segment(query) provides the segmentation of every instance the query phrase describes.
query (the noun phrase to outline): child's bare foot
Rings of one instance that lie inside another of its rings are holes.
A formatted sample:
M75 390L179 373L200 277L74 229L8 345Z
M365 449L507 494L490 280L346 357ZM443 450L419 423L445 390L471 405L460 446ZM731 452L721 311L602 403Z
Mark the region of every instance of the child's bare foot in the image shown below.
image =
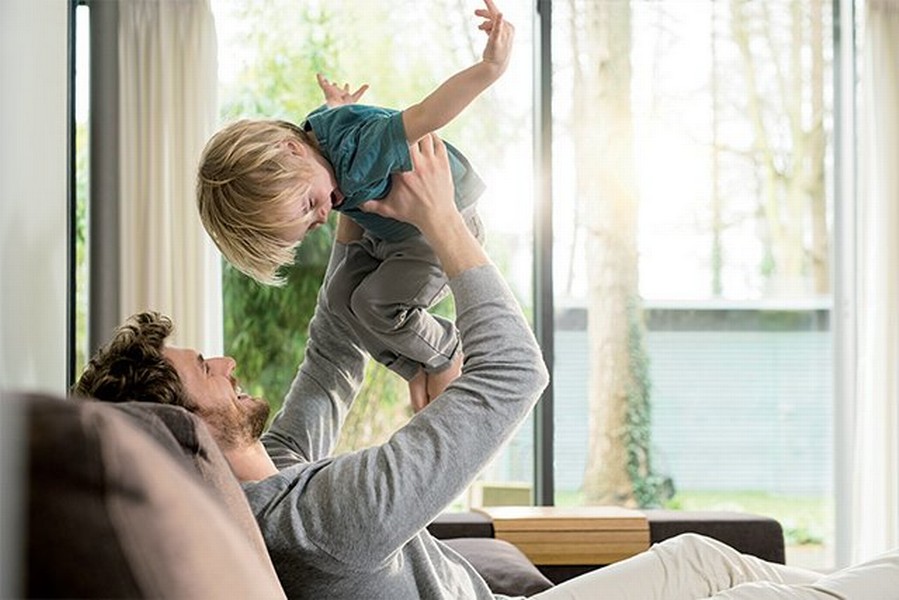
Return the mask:
M421 368L413 379L409 380L408 384L409 388L410 402L413 412L416 413L423 409L429 403L429 399L427 391L427 373Z
M456 356L451 364L445 369L439 372L427 374L427 393L429 401L431 401L443 392L447 386L455 380L461 373L462 361L463 357L460 351Z

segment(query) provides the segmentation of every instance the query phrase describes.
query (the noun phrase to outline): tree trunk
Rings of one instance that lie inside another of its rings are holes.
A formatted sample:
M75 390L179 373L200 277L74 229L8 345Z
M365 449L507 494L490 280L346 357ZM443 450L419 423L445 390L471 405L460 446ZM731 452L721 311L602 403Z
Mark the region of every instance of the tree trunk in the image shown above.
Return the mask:
M634 308L637 295L637 203L634 170L630 56L631 30L629 2L580 2L582 35L573 35L575 63L575 122L574 127L578 197L586 209L589 301L588 314L589 362L591 369L589 388L589 446L584 488L586 501L590 503L635 505L634 489L628 466L627 422L628 396L634 386L630 353L630 312Z

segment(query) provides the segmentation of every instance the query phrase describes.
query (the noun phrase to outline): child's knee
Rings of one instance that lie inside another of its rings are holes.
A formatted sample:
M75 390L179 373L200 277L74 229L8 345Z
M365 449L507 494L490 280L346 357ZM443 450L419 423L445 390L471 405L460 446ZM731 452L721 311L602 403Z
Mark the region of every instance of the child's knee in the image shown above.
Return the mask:
M367 293L368 287L360 286L351 293L349 300L349 309L355 317L375 331L384 333L393 331L402 325L406 317L407 309L401 305L397 304L386 305L377 298Z

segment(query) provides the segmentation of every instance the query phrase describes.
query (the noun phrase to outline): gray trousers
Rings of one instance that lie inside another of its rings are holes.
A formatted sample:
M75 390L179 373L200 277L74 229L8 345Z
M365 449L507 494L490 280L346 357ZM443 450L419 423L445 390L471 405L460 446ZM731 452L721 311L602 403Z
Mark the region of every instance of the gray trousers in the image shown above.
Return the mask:
M428 309L448 293L447 279L440 263L427 241L420 234L398 242L385 241L371 236L366 232L361 240L348 244L345 260L335 269L327 290L330 308L352 327L366 351L375 359L407 380L412 379L422 368L427 372L438 372L446 369L461 350L461 344L453 321L429 313ZM477 239L483 242L483 228L476 211L472 208L463 212L466 223Z

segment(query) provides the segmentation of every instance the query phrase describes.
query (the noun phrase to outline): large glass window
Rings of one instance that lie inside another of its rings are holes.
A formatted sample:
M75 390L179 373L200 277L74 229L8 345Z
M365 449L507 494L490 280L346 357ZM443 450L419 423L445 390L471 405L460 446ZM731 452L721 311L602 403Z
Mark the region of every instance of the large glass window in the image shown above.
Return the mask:
M553 334L554 465L554 502L559 505L609 504L690 509L733 509L772 515L785 526L789 563L823 568L833 564L833 348L832 323L834 48L831 0L558 0L552 4L552 74L540 81L552 90ZM220 121L257 116L299 121L322 101L313 73L356 84L371 84L364 102L402 108L420 99L449 75L478 59L485 40L472 13L481 0L431 2L425 12L415 0L382 4L352 0L212 0L219 37ZM487 228L487 247L530 317L532 310L534 166L534 2L506 2L501 8L517 28L516 49L509 72L441 134L464 150L488 186L479 208ZM325 226L306 240L284 289L262 288L226 266L224 275L226 351L238 359L242 380L277 409L304 350L305 335L331 244L332 231ZM87 166L88 8L77 6L76 89L77 231L76 373L87 353ZM361 398L345 429L341 451L373 444L386 438L411 415L404 383L385 369L371 365ZM533 502L534 430L530 419L456 507ZM451 301L435 309L452 314Z
M426 12L413 0L382 4L352 0L321 2L268 0L261 2L213 2L219 38L221 121L257 116L288 119L297 122L323 101L313 75L319 71L336 81L371 85L362 102L401 109L416 102L455 72L479 60L486 39L473 12L480 2L441 2L429 4ZM508 72L440 134L464 152L487 185L478 207L486 226L488 251L505 275L526 311L530 313L532 257L531 221L533 196L531 173L533 139L531 9L527 3L509 3L504 8L505 18L517 26L515 54ZM331 231L323 228L305 240L285 289L262 288L227 266L225 270L225 350L239 361L242 381L257 385L252 391L268 399L276 409L289 384L302 353L306 330L331 245ZM346 425L339 450L347 450L382 442L411 415L405 382L379 365L371 364L362 393ZM458 508L486 502L530 503L532 470L531 427L527 424L503 454L499 456L468 495L459 499ZM452 303L444 303L435 310L452 314Z
M620 2L616 0L570 0L553 3L555 366L555 484L557 504L624 504L632 506L743 510L775 516L785 526L790 564L829 565L832 551L831 468L832 365L831 361L832 49L831 2L814 0Z

